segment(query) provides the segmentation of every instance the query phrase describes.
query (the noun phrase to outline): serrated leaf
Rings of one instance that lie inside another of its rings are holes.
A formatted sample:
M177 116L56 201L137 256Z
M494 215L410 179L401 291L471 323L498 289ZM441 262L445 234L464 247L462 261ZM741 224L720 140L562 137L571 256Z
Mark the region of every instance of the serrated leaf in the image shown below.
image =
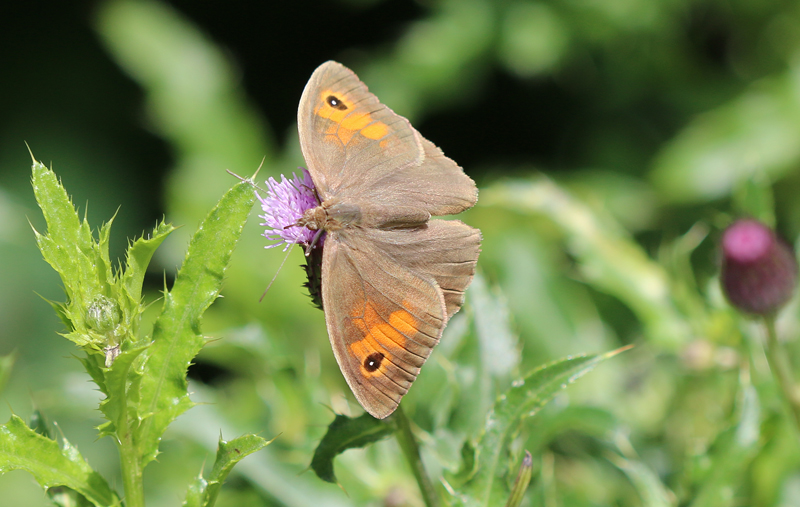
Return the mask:
M131 300L137 303L141 300L141 290L145 273L155 251L161 244L175 229L171 224L167 224L160 222L153 231L149 238L139 238L129 245L126 255L126 265L124 274L122 277L122 284L124 288Z
M108 390L105 381L105 375L102 368L103 368L102 359L100 355L87 354L87 356L79 358L79 360L82 364L87 372L103 394L108 395Z
M500 504L508 497L508 491L503 490L501 477L506 471L502 469L502 457L506 451L511 437L524 418L532 416L539 410L559 391L590 371L601 362L625 349L620 349L606 354L598 354L573 357L554 362L537 369L524 379L515 383L507 392L498 399L486 419L485 430L476 447L477 451L476 473L456 499L461 505L478 506L492 506Z
M98 295L108 295L109 286L111 279L111 269L108 253L108 240L111 222L101 227L99 241L95 241L88 223L80 220L64 188L60 183L53 172L38 161L34 161L32 169L32 184L36 198L47 224L47 235L34 231L39 248L46 261L59 273L70 303L64 310L66 318L74 328L82 329L84 317L81 312L87 307L90 300ZM88 335L71 333L67 336L81 347L91 342Z
M190 362L204 345L205 339L200 333L200 317L219 295L225 269L255 200L255 196L249 183L240 182L227 192L202 223L192 239L187 253L171 291L165 294L163 309L154 326L152 343L143 369L139 388L142 423L135 430L134 438L140 447L143 466L156 457L160 438L167 427L175 418L192 406L187 390L186 372Z
M136 411L138 399L138 390L130 388L132 376L138 377L138 373L131 372L132 367L141 354L150 346L148 345L124 351L118 356L112 365L105 373L105 384L108 396L100 403L100 408L110 424L105 424L101 426L100 436L113 434L119 428L128 426L129 421L138 421L139 417Z
M207 479L203 478L201 473L190 486L183 505L187 507L212 507L215 503L220 489L235 464L247 456L265 447L271 442L255 435L245 435L228 442L220 440L215 462L212 470Z
M334 421L329 425L328 430L318 445L316 449L310 466L318 477L327 482L336 483L333 467L333 461L336 456L351 448L359 448L382 439L394 433L395 426L387 422L377 419L366 413L357 418L352 418L342 415L336 415Z
M32 474L38 483L45 488L63 486L81 494L95 506L102 507L120 505L120 500L104 479L87 464L76 448L64 440L60 448L57 442L37 433L26 425L23 420L13 414L7 424L0 426L0 474L13 470L24 470Z

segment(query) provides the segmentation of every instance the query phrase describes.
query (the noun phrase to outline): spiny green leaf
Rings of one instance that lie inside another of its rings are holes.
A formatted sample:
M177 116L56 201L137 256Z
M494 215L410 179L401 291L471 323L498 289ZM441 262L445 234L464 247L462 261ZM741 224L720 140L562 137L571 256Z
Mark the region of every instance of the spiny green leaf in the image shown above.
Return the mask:
M78 332L67 336L81 347L94 341L85 331L83 312L93 298L99 295L110 296L111 269L108 253L108 239L110 228L110 222L101 227L99 243L95 241L88 223L80 220L65 190L56 177L54 173L38 161L34 161L32 169L32 183L35 195L47 223L47 235L35 231L37 242L45 260L60 274L68 299L68 303L64 310L66 318Z
M494 506L503 501L509 494L502 486L502 478L506 471L502 466L502 457L507 451L511 437L518 428L522 420L535 414L560 390L590 371L599 363L624 349L604 354L587 355L569 358L554 362L537 369L524 379L515 383L506 393L499 398L487 417L484 433L477 444L477 460L476 473L456 499L461 505L480 506Z
M141 299L141 290L146 270L155 251L166 238L174 229L173 225L160 222L155 228L149 238L139 238L129 245L126 255L126 265L124 274L122 277L122 285L129 298L137 305Z
M183 505L187 507L213 507L217 498L220 489L235 464L247 456L263 448L271 442L255 435L245 435L228 442L220 440L215 462L212 470L207 479L200 475L190 485Z
M105 376L103 369L103 359L101 356L93 354L88 354L84 357L79 358L79 361L83 364L84 368L98 387L107 397L109 393L106 385Z
M362 447L391 435L396 430L393 425L381 420L376 419L367 413L357 418L352 418L342 415L336 415L334 421L329 425L328 430L316 449L310 466L319 478L327 482L336 483L333 467L333 461L335 457L348 449Z
M16 415L12 415L8 423L0 427L0 474L13 470L24 470L32 474L39 484L45 488L65 486L81 494L95 506L104 507L120 505L120 500L101 476L91 469L77 450L64 439L60 449L57 442L37 433L26 425L23 420Z
M165 295L163 309L154 326L153 339L140 381L140 412L143 423L135 429L135 441L139 444L144 465L156 457L160 438L170 422L193 405L187 393L186 372L189 364L206 342L200 332L200 317L218 296L222 285L224 272L255 199L250 183L240 182L227 192L203 222L191 241L185 260L177 276L172 290Z

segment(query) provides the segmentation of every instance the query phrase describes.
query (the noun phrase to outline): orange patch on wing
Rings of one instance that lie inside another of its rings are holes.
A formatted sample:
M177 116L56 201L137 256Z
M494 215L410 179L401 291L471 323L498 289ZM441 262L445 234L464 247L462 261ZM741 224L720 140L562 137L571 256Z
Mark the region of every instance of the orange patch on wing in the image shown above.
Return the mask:
M320 95L320 104L313 113L320 117L331 120L333 124L326 130L326 135L336 136L343 144L347 144L357 132L369 139L376 140L381 139L389 133L389 128L385 123L374 120L369 113L353 113L354 104L343 96L330 90L323 90ZM328 102L328 97L335 97L344 107L340 109L331 106Z
M350 344L349 349L358 359L361 364L361 371L367 375L374 375L392 361L396 352L404 349L407 341L406 335L412 335L417 332L415 319L406 310L397 310L391 313L387 322L382 319L370 304L366 306L363 316L359 312L355 315L351 314L354 323L365 338ZM378 368L374 371L368 371L365 363L371 355L376 352L383 354L383 360Z
M361 135L370 139L377 140L382 138L387 135L389 131L388 127L384 123L380 122L375 122L360 130Z

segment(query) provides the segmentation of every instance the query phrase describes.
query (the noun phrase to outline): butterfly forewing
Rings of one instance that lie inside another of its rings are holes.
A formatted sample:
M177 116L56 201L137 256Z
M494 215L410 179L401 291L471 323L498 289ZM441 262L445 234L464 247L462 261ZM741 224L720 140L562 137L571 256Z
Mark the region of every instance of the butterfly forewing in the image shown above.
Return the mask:
M370 181L403 166L419 163L425 155L417 134L405 119L395 114L374 96L352 71L335 62L326 62L314 72L303 93L298 112L298 123L301 147L310 172L322 199L337 195L359 186L370 185Z
M301 146L310 171L323 201L332 197L356 204L382 203L389 208L400 206L415 206L433 215L445 215L458 213L474 205L477 199L477 190L474 183L455 162L448 158L432 143L421 136L406 120L378 101L352 71L335 62L326 62L315 71L303 94L298 115Z

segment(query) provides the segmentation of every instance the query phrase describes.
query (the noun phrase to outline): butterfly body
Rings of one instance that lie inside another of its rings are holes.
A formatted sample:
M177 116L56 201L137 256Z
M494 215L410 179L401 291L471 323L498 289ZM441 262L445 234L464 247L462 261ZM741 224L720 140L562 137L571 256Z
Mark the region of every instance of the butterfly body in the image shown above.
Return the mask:
M305 212L299 224L326 233L322 261L322 299L328 331L334 354L347 382L360 404L372 415L382 419L394 411L438 341L449 318L462 306L464 292L472 279L480 248L480 231L458 221L431 220L432 216L456 214L476 204L478 188L462 169L416 131L407 120L380 103L352 71L335 62L326 62L315 71L304 91L297 116L301 147L321 204Z

